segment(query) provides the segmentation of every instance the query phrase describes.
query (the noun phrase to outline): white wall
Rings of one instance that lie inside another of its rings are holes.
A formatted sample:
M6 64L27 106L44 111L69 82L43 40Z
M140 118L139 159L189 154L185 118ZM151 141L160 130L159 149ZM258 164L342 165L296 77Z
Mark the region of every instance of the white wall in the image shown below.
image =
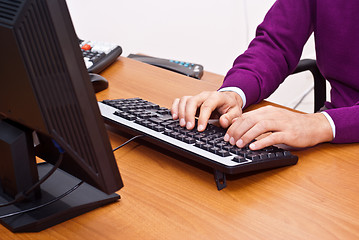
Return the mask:
M230 68L235 57L246 49L247 33L243 5L242 1L230 0L226 1L212 0L184 0L180 1L154 0L150 1L146 0L105 0L101 1L95 0L88 0L85 5L82 1L74 0L67 0L74 24L79 37L83 38L109 41L117 43L123 47L125 57L130 53L145 53L154 56L196 62L203 64L206 70L223 74ZM96 17L92 17L95 13Z
M175 59L194 62L202 64L205 70L225 75L236 57L246 49L250 40L254 37L256 26L263 20L264 16L275 0L184 0L180 1L154 0L150 1L146 0L89 0L85 2L76 0L66 0L78 35L82 39L108 41L120 45L123 49L123 56L133 53L142 53L163 58ZM306 81L291 81L269 99L287 106L293 98L287 96L299 95L306 89L311 82L306 75ZM314 57L313 43L304 52L303 57Z

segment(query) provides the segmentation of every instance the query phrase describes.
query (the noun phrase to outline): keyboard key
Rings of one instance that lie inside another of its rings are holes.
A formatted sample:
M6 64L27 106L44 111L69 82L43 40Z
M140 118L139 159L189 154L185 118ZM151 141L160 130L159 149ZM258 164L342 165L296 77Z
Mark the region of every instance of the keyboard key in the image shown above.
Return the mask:
M164 121L163 120L158 118L152 117L148 119L150 120L148 121L151 121L155 123L160 124Z
M173 130L167 129L164 131L164 134L170 136L171 134L172 132L173 134Z
M185 142L189 144L192 144L196 142L197 141L193 138L191 137L187 137L184 139L184 143Z
M160 125L155 125L157 126L153 127L153 131L154 130L158 132L162 132L166 129L164 127Z
M283 153L285 157L288 157L293 156L290 151L284 151L284 153Z
M231 160L238 163L248 162L249 161L244 158L245 157L240 156L236 156Z
M140 125L142 125L146 127L150 124L153 123L147 120L145 120L141 122L143 123Z
M277 152L275 153L276 157L279 157L280 158L284 156L283 152Z
M266 153L260 153L259 155L261 160L264 160L268 158L268 154Z
M181 134L180 132L180 134L176 136L176 140L177 139L181 141L185 141L183 140L187 137L186 136L185 134Z
M233 146L230 150L231 153L238 155L244 151L242 149L235 146Z
M249 153L251 154L247 154L245 157L253 161L257 161L261 159L259 154L257 153Z
M202 149L209 151L210 151L210 150L212 147L213 146L209 144L205 144L201 146L201 150Z
M216 154L217 152L221 150L221 149L212 145L212 147L208 150L211 152Z
M196 139L195 146L201 148L203 148L201 147L207 143L197 140Z
M152 122L148 124L147 127L151 129L153 129L157 126L159 126L155 123Z
M218 155L224 157L230 156L231 155L228 151L221 149L215 153Z
M177 138L178 135L179 137L180 133L178 132L172 131L174 132L170 133L170 136L174 138Z

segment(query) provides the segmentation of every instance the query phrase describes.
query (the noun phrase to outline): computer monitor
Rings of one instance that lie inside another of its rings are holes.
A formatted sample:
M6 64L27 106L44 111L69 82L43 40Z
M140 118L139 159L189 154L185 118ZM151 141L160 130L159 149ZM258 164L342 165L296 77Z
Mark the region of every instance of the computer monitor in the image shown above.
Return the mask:
M14 232L23 231L38 231L108 203L118 201L119 197L115 192L124 186L122 181L88 75L65 0L0 0L0 180L1 184L0 197L0 205L13 200L35 184L38 180L49 171L61 156L63 159L59 169L52 175L24 201L5 207L0 207L0 216L13 212L26 210L51 201L76 185L81 180L87 182L65 197L44 207L30 212L2 219L1 223ZM44 160L46 164L37 164L36 155Z

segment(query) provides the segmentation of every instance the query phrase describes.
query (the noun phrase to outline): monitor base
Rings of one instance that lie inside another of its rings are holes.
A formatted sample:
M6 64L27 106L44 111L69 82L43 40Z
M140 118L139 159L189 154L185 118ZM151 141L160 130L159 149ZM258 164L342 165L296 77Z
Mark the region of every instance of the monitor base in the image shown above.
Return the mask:
M6 218L0 219L0 222L6 227L13 232L38 232L45 229L75 217L92 210L107 204L118 201L121 197L115 193L110 195L104 193L89 184L83 183L81 186L71 193L63 198L45 207L29 212ZM80 182L80 180L65 172L59 169L41 185L41 198L35 200L30 202L25 202L1 208L0 209L0 216L7 214L24 210L46 203L63 194ZM37 165L40 178L48 172L52 167L52 165L47 163L41 163ZM6 203L10 200L8 196L3 194L0 188L0 203Z

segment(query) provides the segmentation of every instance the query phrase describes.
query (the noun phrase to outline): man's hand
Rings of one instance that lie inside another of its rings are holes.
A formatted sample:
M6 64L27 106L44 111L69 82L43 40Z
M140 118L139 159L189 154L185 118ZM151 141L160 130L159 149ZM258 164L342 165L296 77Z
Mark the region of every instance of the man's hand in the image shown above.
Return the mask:
M197 131L202 131L206 128L208 121L211 117L219 118L219 122L222 127L225 128L229 127L232 123L233 119L238 118L242 113L242 108L243 102L241 98L237 93L231 92L222 92L213 91L209 92L203 92L197 95L193 96L186 96L174 100L171 111L172 113L173 119L179 119L181 127L185 127L190 130L194 128L195 124L195 116L199 109L198 126Z
M243 114L235 120L228 130L224 138L225 141L229 141L232 145L236 145L241 148L248 144L252 140L265 133L269 133L268 135L259 140L249 145L252 150L257 150L275 144L285 144L294 147L306 147L313 146L319 143L333 140L333 134L330 124L324 115L320 113L310 114L306 114L298 113L283 109L271 106L266 106Z

